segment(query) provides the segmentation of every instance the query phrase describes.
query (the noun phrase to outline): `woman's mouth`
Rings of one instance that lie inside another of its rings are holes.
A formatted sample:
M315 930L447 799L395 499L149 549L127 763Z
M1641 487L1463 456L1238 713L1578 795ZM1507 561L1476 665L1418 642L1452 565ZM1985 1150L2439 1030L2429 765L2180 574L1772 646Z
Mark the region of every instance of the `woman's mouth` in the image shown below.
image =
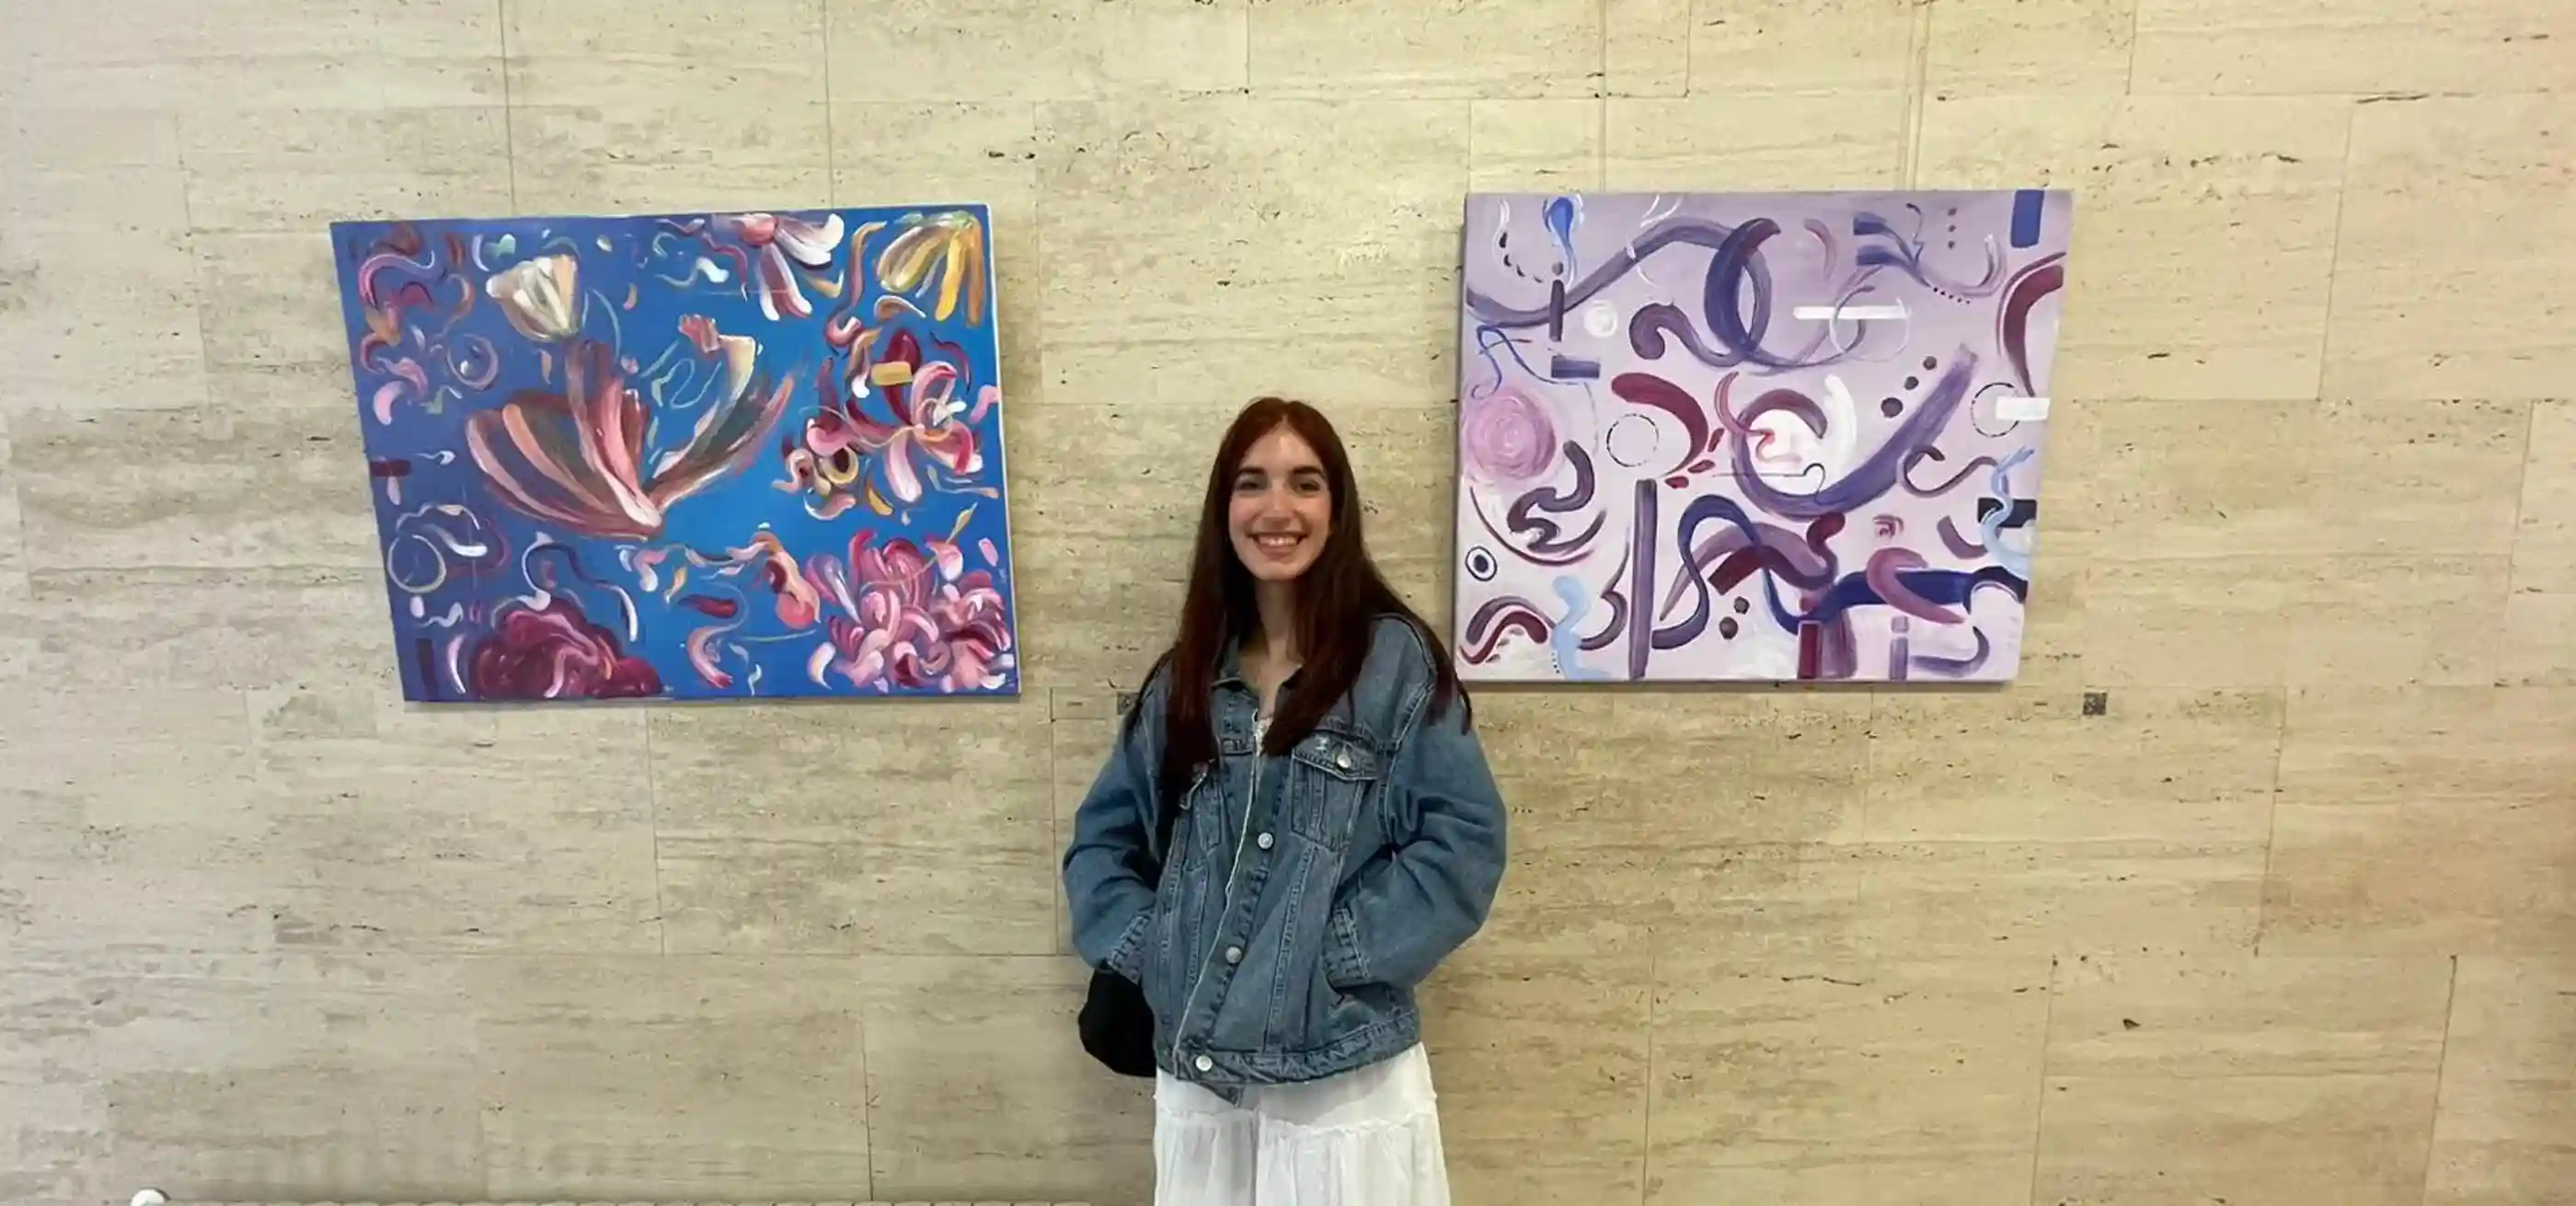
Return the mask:
M1302 535L1286 534L1256 534L1253 539L1257 547L1266 554L1276 556L1290 552L1303 541Z

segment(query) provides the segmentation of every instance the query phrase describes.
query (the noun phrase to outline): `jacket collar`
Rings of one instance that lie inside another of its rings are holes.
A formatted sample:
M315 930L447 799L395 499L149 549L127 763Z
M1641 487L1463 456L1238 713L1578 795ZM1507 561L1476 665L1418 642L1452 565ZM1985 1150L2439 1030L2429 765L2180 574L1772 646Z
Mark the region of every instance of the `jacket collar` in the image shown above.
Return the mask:
M1230 634L1221 647L1220 659L1216 666L1212 687L1220 689L1231 686L1250 693L1252 688L1243 672L1242 642ZM1281 687L1282 695L1296 685L1302 676L1304 667L1300 666L1297 670L1291 672L1283 682Z

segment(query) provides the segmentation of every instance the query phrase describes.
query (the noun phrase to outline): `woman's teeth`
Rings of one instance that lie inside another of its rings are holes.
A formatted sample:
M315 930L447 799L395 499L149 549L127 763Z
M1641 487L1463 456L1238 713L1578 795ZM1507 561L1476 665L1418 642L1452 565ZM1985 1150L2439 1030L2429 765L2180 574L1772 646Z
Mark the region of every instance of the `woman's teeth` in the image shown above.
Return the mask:
M1256 544L1266 551L1280 552L1292 548L1303 538L1291 535L1262 535L1256 537Z

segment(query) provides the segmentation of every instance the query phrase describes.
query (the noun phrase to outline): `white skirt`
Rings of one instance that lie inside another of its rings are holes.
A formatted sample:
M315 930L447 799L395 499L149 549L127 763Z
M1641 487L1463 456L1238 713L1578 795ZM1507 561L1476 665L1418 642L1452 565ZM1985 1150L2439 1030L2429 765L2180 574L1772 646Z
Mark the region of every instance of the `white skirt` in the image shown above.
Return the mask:
M1198 1086L1158 1073L1156 1092L1156 1206L1448 1206L1450 1197L1429 1064L1424 1048L1418 1045L1386 1061L1313 1082L1251 1088L1239 1107Z

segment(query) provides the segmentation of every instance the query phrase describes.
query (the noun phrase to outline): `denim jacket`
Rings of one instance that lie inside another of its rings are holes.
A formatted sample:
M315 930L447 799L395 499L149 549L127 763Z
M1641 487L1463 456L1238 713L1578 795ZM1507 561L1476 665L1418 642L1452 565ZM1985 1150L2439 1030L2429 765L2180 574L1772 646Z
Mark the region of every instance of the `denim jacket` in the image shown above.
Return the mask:
M1363 669L1348 694L1285 757L1263 757L1254 738L1259 701L1231 656L1219 670L1210 710L1220 756L1197 774L1176 815L1159 884L1146 877L1163 742L1164 676L1148 684L1077 816L1063 867L1075 945L1085 961L1138 981L1155 1017L1157 1065L1171 1076L1219 1089L1319 1079L1400 1054L1420 1040L1414 988L1483 924L1505 866L1506 813L1460 698L1430 715L1434 679L1427 645L1406 620L1376 620Z

